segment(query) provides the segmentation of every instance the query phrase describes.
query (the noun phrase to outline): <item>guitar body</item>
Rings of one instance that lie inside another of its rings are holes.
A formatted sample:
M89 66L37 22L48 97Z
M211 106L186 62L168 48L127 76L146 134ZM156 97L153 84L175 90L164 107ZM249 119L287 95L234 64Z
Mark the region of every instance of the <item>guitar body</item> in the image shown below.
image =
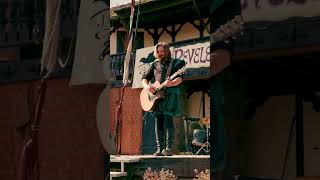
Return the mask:
M140 102L143 110L145 111L152 112L158 100L164 96L163 93L164 93L163 91L159 91L154 94L146 89L143 89L140 94ZM159 86L161 86L159 82L157 80L152 86L156 88L162 88Z
M143 89L140 94L140 98L141 106L144 111L152 112L157 102L161 97L161 93L159 92L155 94L152 93L146 89Z

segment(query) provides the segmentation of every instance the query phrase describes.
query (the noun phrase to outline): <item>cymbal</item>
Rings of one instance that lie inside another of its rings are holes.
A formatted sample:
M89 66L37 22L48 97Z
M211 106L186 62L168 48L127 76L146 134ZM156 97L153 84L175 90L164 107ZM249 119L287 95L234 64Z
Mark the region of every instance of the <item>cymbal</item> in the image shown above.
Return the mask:
M202 118L199 120L200 124L205 125L210 125L210 117L205 117L203 118Z

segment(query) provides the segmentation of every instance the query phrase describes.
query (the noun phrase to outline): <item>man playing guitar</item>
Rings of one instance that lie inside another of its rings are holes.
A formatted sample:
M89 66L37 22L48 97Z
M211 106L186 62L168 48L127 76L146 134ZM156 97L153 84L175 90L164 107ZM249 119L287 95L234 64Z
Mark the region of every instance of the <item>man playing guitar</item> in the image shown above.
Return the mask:
M155 46L154 55L156 59L151 65L149 69L142 78L142 84L143 88L154 94L158 92L158 88L160 84L164 86L161 98L157 102L154 107L152 112L155 118L155 129L157 149L154 155L159 156L165 155L166 156L173 156L172 148L174 137L174 131L173 116L179 116L181 110L180 99L180 90L179 86L183 80L181 74L172 79L167 78L185 65L185 61L171 58L171 53L168 44L164 42L160 42Z

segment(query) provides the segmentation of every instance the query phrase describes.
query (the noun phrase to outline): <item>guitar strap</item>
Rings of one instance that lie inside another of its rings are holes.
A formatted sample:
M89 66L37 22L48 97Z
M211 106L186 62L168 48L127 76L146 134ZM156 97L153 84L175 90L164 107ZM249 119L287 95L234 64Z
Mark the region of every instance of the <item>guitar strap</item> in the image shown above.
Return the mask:
M156 81L159 81L160 83L161 79L161 74L162 70L161 65L159 61L157 61L156 64L155 77ZM168 79L170 75L171 67L172 69L173 60L170 60L170 62L168 66L168 68L166 74L166 79Z
M169 66L167 70L166 79L168 79L170 75L171 67L172 69L173 60L171 60Z
M162 69L161 71L161 66L159 61L156 61L155 64L154 77L155 75L155 81L159 81L160 82L161 77L161 73Z

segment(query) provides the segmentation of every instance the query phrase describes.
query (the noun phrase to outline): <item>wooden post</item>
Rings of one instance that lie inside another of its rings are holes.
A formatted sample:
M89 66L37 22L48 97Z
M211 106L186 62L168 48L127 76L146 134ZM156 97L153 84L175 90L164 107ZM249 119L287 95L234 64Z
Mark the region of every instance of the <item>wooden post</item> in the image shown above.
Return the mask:
M299 176L304 176L304 135L303 116L303 98L301 94L297 94L296 97L296 139L296 175Z

